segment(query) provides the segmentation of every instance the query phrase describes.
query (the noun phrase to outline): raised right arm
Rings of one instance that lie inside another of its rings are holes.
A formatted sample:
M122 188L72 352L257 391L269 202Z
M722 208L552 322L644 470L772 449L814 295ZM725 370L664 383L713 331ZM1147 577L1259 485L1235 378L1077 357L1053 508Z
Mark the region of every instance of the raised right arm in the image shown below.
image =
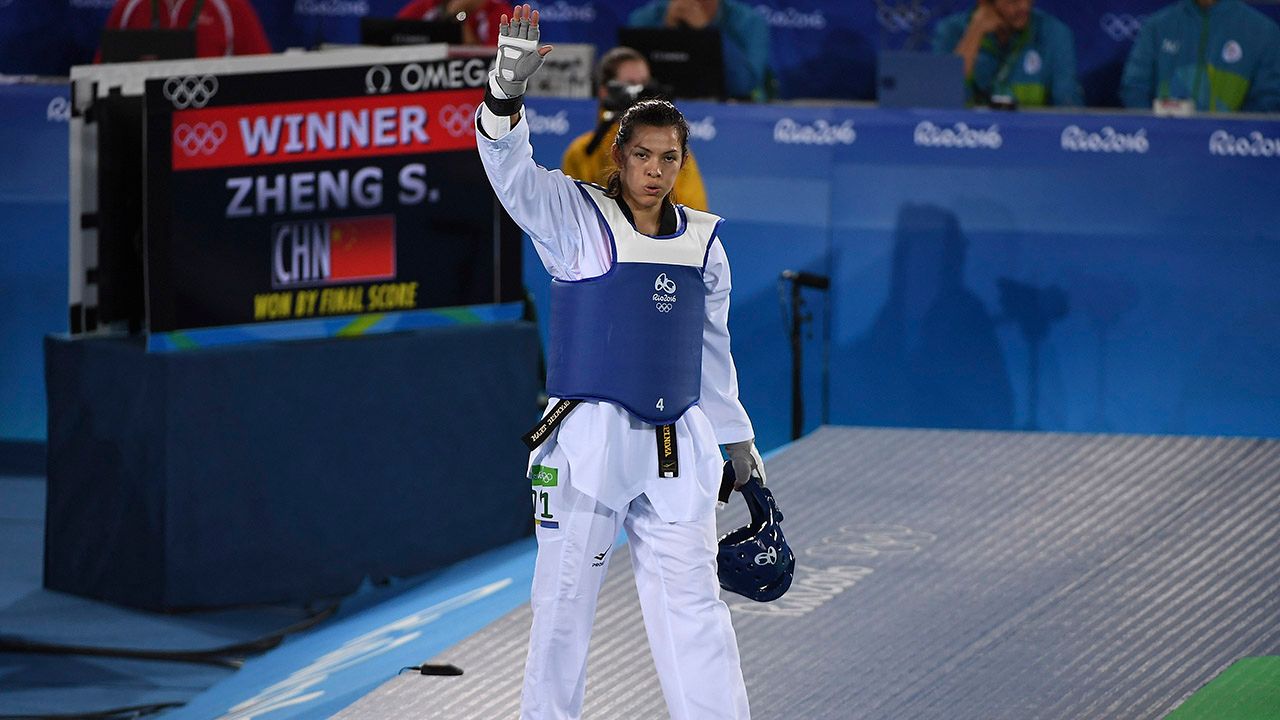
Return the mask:
M520 122L495 139L488 135L491 126L506 124L507 118L498 116L483 105L477 114L477 145L486 174L497 197L511 217L530 237L545 267L554 277L570 281L599 275L609 268L610 251L594 211L573 180L558 170L546 170L533 161L528 122Z
M486 174L497 197L512 218L531 237L545 268L556 278L573 280L600 275L609 268L610 250L593 209L574 181L558 171L549 171L533 162L528 122L524 122L523 96L528 79L539 67L550 46L539 46L538 14L525 5L515 7L510 23L504 15L499 28L498 58L489 78L484 102L476 114L477 146Z

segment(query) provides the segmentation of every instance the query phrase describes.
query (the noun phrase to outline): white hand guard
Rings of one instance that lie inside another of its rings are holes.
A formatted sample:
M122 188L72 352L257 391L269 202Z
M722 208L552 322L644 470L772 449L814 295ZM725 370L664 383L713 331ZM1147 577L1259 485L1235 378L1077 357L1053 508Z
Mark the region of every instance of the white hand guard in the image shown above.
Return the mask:
M507 99L519 97L525 93L528 79L543 64L543 57L538 51L539 47L540 29L526 17L519 20L513 19L508 24L500 24L496 67L492 74L493 79Z
M740 488L753 475L758 477L762 486L766 484L765 465L752 440L739 442L726 444L725 448L733 467L735 478L735 488Z

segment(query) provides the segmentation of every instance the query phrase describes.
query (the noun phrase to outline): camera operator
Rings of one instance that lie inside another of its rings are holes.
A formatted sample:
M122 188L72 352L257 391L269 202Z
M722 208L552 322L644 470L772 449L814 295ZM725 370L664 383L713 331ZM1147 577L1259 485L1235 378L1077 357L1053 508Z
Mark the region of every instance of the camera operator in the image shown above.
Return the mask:
M603 185L614 165L610 152L618 127L618 120L629 107L639 100L664 97L667 92L653 81L647 61L638 51L627 47L616 47L604 54L597 65L594 75L597 96L600 102L598 124L594 131L582 134L571 142L563 157L561 169L566 175L581 180ZM672 195L672 201L699 210L707 210L706 191L694 157L689 153L678 175Z

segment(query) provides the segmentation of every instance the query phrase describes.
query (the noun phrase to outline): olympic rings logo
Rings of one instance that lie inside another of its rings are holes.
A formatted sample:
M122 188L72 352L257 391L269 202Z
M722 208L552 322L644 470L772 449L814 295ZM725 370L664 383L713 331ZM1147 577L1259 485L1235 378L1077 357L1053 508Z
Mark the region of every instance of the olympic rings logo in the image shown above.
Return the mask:
M173 139L175 145L188 157L193 157L199 154L212 155L227 138L227 127L223 122L217 121L211 124L200 122L193 125L181 124L174 128Z
M661 302L655 304L656 309L661 313L668 313L672 310L673 306L671 303Z
M453 137L460 137L470 131L475 112L475 106L467 103L462 105L445 105L439 110L437 118L441 126Z
M876 16L881 26L892 32L914 32L924 26L932 16L934 11L924 6L921 0L899 0L891 4L888 0L875 0L877 8Z
M205 107L218 90L219 84L215 76L207 75L202 77L190 76L180 78L176 77L169 78L164 82L163 91L164 97L172 102L176 109L199 108Z
M1143 24L1143 17L1126 14L1106 13L1100 17L1100 25L1104 32L1113 40L1118 42L1135 39Z

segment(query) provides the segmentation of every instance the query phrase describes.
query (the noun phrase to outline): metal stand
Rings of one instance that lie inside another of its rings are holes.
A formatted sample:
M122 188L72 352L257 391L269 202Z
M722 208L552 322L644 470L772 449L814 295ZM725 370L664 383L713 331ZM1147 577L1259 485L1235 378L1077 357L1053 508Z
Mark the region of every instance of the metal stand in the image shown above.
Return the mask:
M801 437L803 430L804 406L802 379L803 358L802 353L802 325L812 320L812 314L804 313L804 302L800 290L805 287L826 291L830 288L830 279L826 276L818 275L801 271L785 270L781 275L781 280L790 281L790 339L792 358L792 398L791 439L795 440Z

